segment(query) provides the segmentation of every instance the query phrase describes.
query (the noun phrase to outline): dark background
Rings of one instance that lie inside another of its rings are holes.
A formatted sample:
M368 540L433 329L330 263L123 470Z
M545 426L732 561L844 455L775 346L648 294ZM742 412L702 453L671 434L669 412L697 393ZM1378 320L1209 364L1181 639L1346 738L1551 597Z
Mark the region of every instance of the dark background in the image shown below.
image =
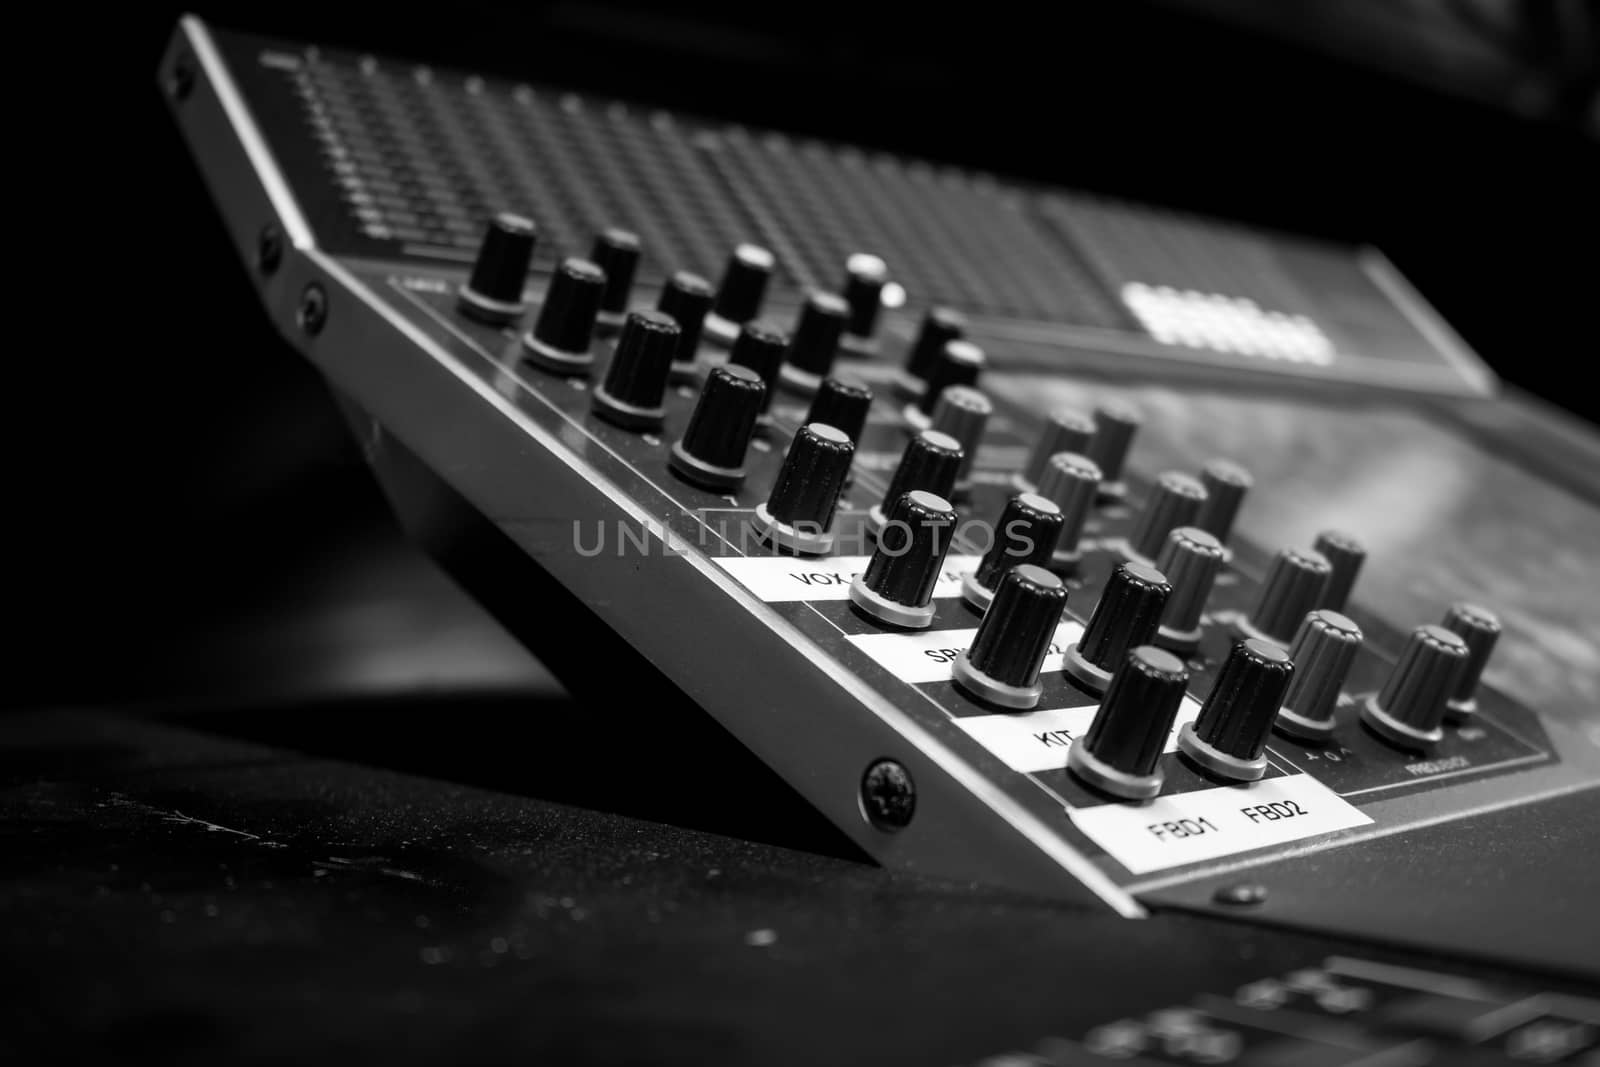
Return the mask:
M897 10L858 4L636 5L613 3L390 5L366 9L300 4L204 9L214 23L588 89L757 124L826 136L1381 248L1505 378L1593 420L1600 410L1592 379L1596 282L1595 4L1301 4L1291 19L1275 3L1116 3L997 5ZM154 66L181 8L155 6L61 26L36 49L46 135L65 163L35 172L71 199L36 244L62 257L28 299L48 307L71 341L38 344L14 333L14 498L12 607L24 631L8 696L14 704L118 700L266 705L278 698L416 689L554 692L549 680L398 540L314 377L268 330L155 87Z

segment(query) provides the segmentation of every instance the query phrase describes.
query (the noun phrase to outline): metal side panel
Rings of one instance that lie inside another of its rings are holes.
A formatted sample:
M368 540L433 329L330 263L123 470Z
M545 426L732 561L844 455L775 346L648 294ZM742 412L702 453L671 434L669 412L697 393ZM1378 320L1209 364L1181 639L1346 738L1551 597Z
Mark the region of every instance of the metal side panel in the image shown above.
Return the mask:
M467 500L702 705L714 711L735 706L753 690L770 694L765 714L728 716L719 720L872 855L889 866L1043 892L1064 900L1136 917L1143 911L1099 869L973 765L988 755L964 738L934 738L858 680L836 670L805 638L774 617L764 626L738 627L745 614L771 612L688 545L675 544L670 534L626 567L598 567L571 550L574 523L624 522L659 531L656 518L590 472L568 447L458 365L449 353L392 311L338 262L319 253L240 105L200 23L186 18L162 65L163 86L183 63L194 63L195 82L172 106L246 263L254 262L256 237L266 225L295 236L274 273L260 281L262 299L277 328L344 393L355 398L392 436ZM872 827L859 809L860 776L871 763L885 757L901 761L916 782L917 816L907 828L892 833ZM315 333L305 328L302 295L313 285L321 291L327 319ZM857 704L870 714L818 715L817 708ZM708 629L689 634L684 619L709 620ZM635 595L642 583L655 590L649 599ZM726 611L730 597L746 611Z

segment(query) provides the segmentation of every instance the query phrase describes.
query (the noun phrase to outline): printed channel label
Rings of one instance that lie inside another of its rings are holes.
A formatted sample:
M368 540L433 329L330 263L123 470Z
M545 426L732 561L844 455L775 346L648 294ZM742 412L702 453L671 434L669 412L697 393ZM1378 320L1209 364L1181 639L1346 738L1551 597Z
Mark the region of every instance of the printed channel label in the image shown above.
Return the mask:
M1086 734L1099 705L1061 709L1050 709L1019 713L1007 712L959 719L957 724L992 753L1014 769L1023 772L1055 770L1065 767L1067 751L1071 744ZM1200 704L1186 695L1165 745L1164 752L1175 752L1178 731L1198 716Z
M1369 817L1308 775L1298 774L1245 785L1221 787L1161 797L1145 803L1114 803L1068 811L1077 827L1132 873L1139 874L1211 859L1370 823Z
M866 568L869 556L826 557L813 560L782 556L751 556L747 557L719 557L713 561L760 599L767 602L848 600L851 579ZM976 568L979 558L975 556L950 555L932 594L935 598L959 597L961 577Z
M977 631L976 626L968 628L934 630L905 633L886 633L849 636L850 642L903 681L914 683L936 682L950 679L952 665L959 654L968 648ZM1045 659L1042 670L1046 673L1063 671L1065 651L1079 640L1083 631L1082 624L1068 620L1058 625L1051 649Z

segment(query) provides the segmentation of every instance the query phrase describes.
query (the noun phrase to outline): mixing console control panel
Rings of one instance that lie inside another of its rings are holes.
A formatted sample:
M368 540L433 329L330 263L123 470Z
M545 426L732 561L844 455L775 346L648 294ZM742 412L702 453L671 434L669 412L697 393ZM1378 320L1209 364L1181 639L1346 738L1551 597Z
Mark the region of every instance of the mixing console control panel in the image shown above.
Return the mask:
M944 340L925 381L951 380L934 405L907 387L920 346L869 363L840 353L845 308L817 300L769 322L753 316L725 350L707 342L673 385L674 327L657 311L635 310L613 342L582 329L590 363L556 367L540 355L539 327L571 302L560 292L588 265L569 260L530 312L505 327L484 326L471 289L430 274L387 273L366 279L382 300L524 415L535 415L641 507L645 519L571 523L571 551L596 566L637 567L641 557L700 556L738 589L715 610L735 616L729 629L682 617L736 659L743 628L769 626L796 655L820 656L831 675L866 688L927 735L971 752L974 766L999 769L993 780L1114 882L1206 865L1290 843L1337 841L1375 828L1382 801L1552 765L1559 759L1538 716L1478 681L1497 629L1492 609L1441 602L1437 617L1397 628L1360 611L1361 545L1332 529L1311 545L1263 549L1233 535L1233 516L1248 505L1248 471L1216 456L1148 479L1137 473L1139 413L1120 404L1036 418L982 392L983 353L960 339ZM860 713L847 705L804 713L819 729L830 715ZM905 828L869 812L864 822L885 836ZM926 333L947 334L948 316L930 315ZM808 376L785 375L797 358L812 363Z
M676 257L672 226L615 218L584 232L548 203L480 213L451 245L471 254L461 265L418 248L329 251L311 222L339 213L278 160L305 158L307 146L272 134L241 88L271 76L320 89L330 124L342 113L329 87L356 74L329 75L315 53L242 46L226 57L205 27L188 21L173 42L166 69L198 69L173 104L275 322L359 413L372 463L425 544L438 538L395 489L401 470L420 470L552 577L884 864L1033 888L1135 916L1142 893L1288 856L1341 847L1600 782L1600 751L1571 724L1545 717L1484 680L1501 627L1494 605L1443 598L1413 619L1364 610L1362 541L1335 527L1302 544L1255 544L1239 532L1257 494L1247 455L1194 455L1178 469L1149 469L1140 447L1151 413L1110 393L1081 407L1037 411L996 389L1017 357L993 307L928 305L887 313L901 260L864 241L822 270L757 226L729 236L709 263ZM1124 295L1152 336L1252 335L1247 308L1182 299L1130 279ZM1098 257L1101 277L1125 267L1157 215L1076 213L1052 193L1041 212ZM1311 318L1277 324L1311 367L1331 349ZM1194 265L1205 234L1180 225L1171 263ZM552 617L521 635L536 652L564 622ZM259 255L267 234L294 250L280 262ZM654 149L632 138L629 157L640 171ZM468 172L480 163L466 140L455 146ZM680 146L661 165L687 166Z

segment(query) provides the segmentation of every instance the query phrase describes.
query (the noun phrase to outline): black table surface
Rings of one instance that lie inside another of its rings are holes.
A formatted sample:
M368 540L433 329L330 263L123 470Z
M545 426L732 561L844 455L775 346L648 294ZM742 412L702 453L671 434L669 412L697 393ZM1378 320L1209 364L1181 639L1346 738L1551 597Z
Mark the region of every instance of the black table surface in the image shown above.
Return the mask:
M545 1062L967 1062L1056 1035L1076 1036L1099 1020L1188 1000L1196 990L1314 960L1327 945L1174 915L1137 922L1073 912L1047 900L898 874L850 860L363 766L119 714L58 711L0 718L0 1016L0 1044L49 1062L155 1057L171 1062L257 1061L313 1053L379 1057L389 1062L527 1059Z
M894 873L858 861L361 765L126 714L59 710L0 719L0 1062L250 1062L355 1055L387 1062L964 1063L1082 1035L1094 1025L1230 992L1246 981L1316 964L1330 953L1374 954L1358 946L1177 914L1132 921L1073 911L1046 899Z

